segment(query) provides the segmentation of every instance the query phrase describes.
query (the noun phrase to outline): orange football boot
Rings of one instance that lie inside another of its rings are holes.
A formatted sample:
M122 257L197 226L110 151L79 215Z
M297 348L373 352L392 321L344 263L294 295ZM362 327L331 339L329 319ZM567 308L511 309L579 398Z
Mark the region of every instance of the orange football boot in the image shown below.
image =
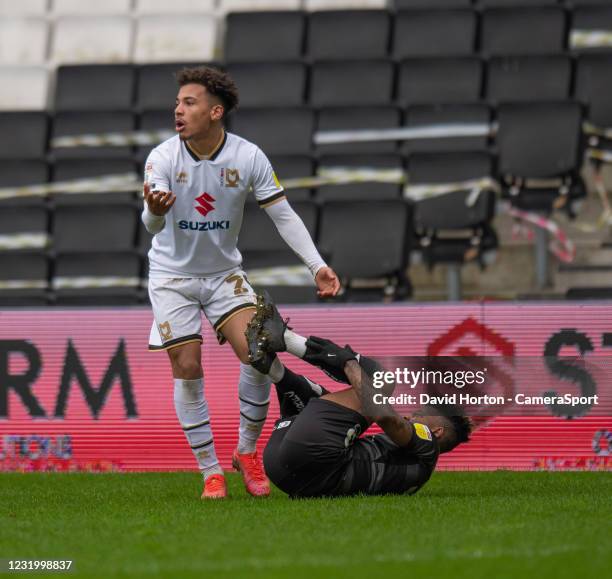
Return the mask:
M222 499L227 498L227 487L224 475L220 474L214 474L209 476L205 479L204 488L201 497L203 499Z
M270 493L270 483L265 473L257 452L240 454L235 450L233 454L232 464L235 469L242 473L243 479L247 492L255 497L267 497Z

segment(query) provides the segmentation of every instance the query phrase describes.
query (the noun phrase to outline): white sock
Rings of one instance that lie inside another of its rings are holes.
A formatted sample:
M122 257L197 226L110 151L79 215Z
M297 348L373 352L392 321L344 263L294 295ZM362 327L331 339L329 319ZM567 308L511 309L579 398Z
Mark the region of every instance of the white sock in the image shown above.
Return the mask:
M240 368L239 390L240 418L238 453L243 454L255 452L257 441L261 433L268 411L271 382L269 377L259 372L250 365L241 363Z
M205 478L213 474L224 474L216 455L209 418L208 406L204 395L203 378L192 380L174 379L174 399L176 414L201 471Z
M306 344L307 338L295 333L292 330L286 329L284 333L284 338L287 349L288 352L302 359L306 353Z
M273 383L278 383L283 377L285 373L285 368L282 363L278 357L276 357L271 365L268 375Z

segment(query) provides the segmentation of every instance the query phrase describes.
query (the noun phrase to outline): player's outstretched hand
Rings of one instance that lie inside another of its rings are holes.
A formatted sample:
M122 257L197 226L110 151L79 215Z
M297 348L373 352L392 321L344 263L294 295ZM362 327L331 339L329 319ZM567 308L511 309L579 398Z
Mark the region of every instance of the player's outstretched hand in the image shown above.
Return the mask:
M351 348L347 346L343 348L332 341L314 336L310 336L306 342L307 352L307 361L314 364L318 365L322 364L326 366L330 366L340 371L344 371L344 367L348 361L357 359L356 354Z
M318 289L318 297L332 297L337 295L340 289L341 285L338 277L332 268L328 267L321 267L318 271L315 277L315 281Z
M164 216L170 209L176 200L176 196L172 192L150 191L150 187L148 183L144 183L143 192L145 200L151 213L158 216Z

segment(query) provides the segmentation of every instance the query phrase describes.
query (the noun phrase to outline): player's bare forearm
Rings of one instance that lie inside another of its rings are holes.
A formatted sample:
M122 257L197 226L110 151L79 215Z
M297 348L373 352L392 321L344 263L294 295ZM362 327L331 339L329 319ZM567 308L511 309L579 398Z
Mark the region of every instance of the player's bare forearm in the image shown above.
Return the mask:
M408 421L402 417L388 404L380 405L372 403L366 405L370 408L364 408L366 401L372 400L373 391L370 392L371 386L363 383L363 378L364 374L359 364L356 360L351 360L346 363L344 369L345 373L358 397L360 399L362 407L361 412L370 422L374 422L380 426L393 442L399 446L404 446L408 444L412 437L412 429Z

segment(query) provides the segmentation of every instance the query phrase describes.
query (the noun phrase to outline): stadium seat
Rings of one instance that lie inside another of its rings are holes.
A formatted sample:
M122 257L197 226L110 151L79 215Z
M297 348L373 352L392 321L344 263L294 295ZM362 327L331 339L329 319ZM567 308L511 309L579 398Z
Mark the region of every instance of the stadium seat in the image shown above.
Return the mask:
M570 48L579 52L587 52L612 51L612 40L609 38L612 33L612 7L608 1L607 5L589 5L576 7L573 12L572 23L570 33ZM585 39L581 42L578 42L577 34L589 33L593 33L592 37Z
M430 56L461 56L473 54L475 48L476 30L476 14L471 10L458 9L454 10L405 10L397 12L393 36L393 55L398 60L406 58Z
M414 203L414 218L417 250L412 255L412 261L422 261L430 268L440 264L447 265L448 299L457 300L461 298L461 267L468 262L478 262L482 268L493 261L498 244L496 235L491 225L495 210L496 194L490 190L482 190L472 205L468 202L473 190L464 188L445 194L419 200ZM489 153L418 153L411 156L408 162L409 185L450 184L493 176L493 164Z
M142 211L142 205L138 212L138 237L136 246L138 251L142 256L146 256L151 247L153 235L148 232L141 219L140 220L140 215Z
M41 112L0 112L0 159L14 159L18 160L33 159L41 159L45 157L47 140L48 126L47 114Z
M409 205L400 200L370 200L348 202L344 201L331 202L324 204L320 220L319 247L328 258L328 263L337 273L344 283L348 299L358 300L371 295L371 291L360 292L359 288L361 280L370 280L369 287L373 280L380 280L380 287L375 294L376 300L380 300L381 295L394 295L398 288L405 288L408 283L404 273L408 248L407 244L412 235Z
M108 111L92 111L66 111L57 113L53 119L52 128L52 138L67 136L76 136L84 134L125 133L135 130L135 122L134 115L127 111L120 112ZM56 159L71 158L99 158L104 157L123 158L132 158L132 153L131 147L104 146L87 147L83 146L54 148L51 144L52 153Z
M0 111L4 110L13 111L22 110L26 111L39 110L45 110L48 105L48 87L49 75L46 67L30 66L0 66L0 84L3 88L0 92Z
M482 18L481 41L481 50L485 55L494 56L544 54L555 54L562 53L565 48L565 34L566 18L565 13L561 7L545 6L543 7L527 7L490 9L483 11Z
M110 15L76 16L60 16L56 19L51 46L51 61L56 64L99 63L112 63L127 62L131 61L132 33L133 26L131 17L127 15L114 16Z
M15 0L0 0L0 14L5 15L19 15L23 16L30 15L38 15L42 16L45 15L48 7L48 0L20 0L19 2L15 2Z
M47 56L48 30L48 23L44 18L32 17L7 17L3 15L0 21L0 65L35 65L44 64Z
M332 107L324 108L319 111L317 127L318 131L354 130L367 129L387 129L396 128L401 125L401 114L399 109L393 106L371 106L367 107ZM393 141L374 141L370 142L329 144L317 144L317 152L322 153L336 153L365 152L382 153L393 152L397 150L397 143Z
M321 186L317 189L316 198L318 202L339 201L397 199L400 193L400 183L384 183L373 181L367 181L348 184L336 185L338 184ZM332 154L320 156L318 171L335 168L344 168L355 169L364 168L403 171L403 164L400 156L396 154L376 154L372 153L364 154L356 154Z
M563 55L557 55L545 56L534 55L530 56L500 57L491 58L488 65L487 82L487 99L492 103L505 102L530 102L563 100L569 97L570 85L572 74L572 65L570 59Z
M117 175L134 174L135 168L131 159L101 158L92 158L90 159L64 159L56 160L53 171L53 182L60 182L97 177L107 175ZM82 193L59 193L51 195L55 205L88 204L121 204L134 205L134 194L130 192L104 192L96 194Z
M219 0L219 8L223 13L234 12L270 11L289 10L300 10L302 5L302 0Z
M296 61L302 57L303 51L305 28L305 17L303 13L298 11L279 12L231 13L227 16L224 54L226 62L267 61Z
M314 60L339 59L374 59L387 57L389 48L390 26L389 12L382 10L345 10L343 11L325 11L312 13L308 18L307 39L307 52L309 57Z
M7 307L40 306L46 306L49 269L48 259L44 251L16 251L14 252L0 252L0 306Z
M276 265L286 265L287 261L275 261L271 256L266 258L266 253L288 252L288 263L301 263L283 240L272 221L265 211L255 204L246 204L238 245L241 252L257 256L257 260L251 259L250 267L272 267ZM292 206L304 223L312 238L316 238L317 222L317 208L314 202L307 201L292 202Z
M53 277L51 281L54 301L59 305L70 306L130 305L138 303L140 295L140 286L141 260L137 252L104 252L104 245L95 253L61 253L56 257Z
M214 14L216 5L216 0L173 0L171 3L166 0L135 0L135 11L140 14L172 14L183 13L194 14L203 13Z
M137 228L136 208L123 205L106 204L93 206L89 205L63 205L55 208L52 228L53 236L53 249L58 252L122 251L131 249L135 247Z
M230 130L235 133L258 145L267 155L294 154L307 154L311 152L314 123L314 113L310 108L279 108L251 109L239 110L230 117Z
M305 9L310 11L325 10L341 10L348 9L387 8L387 0L304 0L304 5Z
M567 289L565 296L567 300L608 300L612 299L612 287L575 287Z
M473 57L439 58L423 58L404 60L399 66L398 95L398 102L403 105L439 103L465 103L476 102L480 99L483 81L482 63L479 58Z
M148 110L142 113L139 118L138 130L145 131L158 131L162 130L172 132L174 129L173 109L168 108L163 110ZM136 146L136 160L139 165L139 173L144 170L144 165L147 157L155 145Z
M309 101L311 105L316 107L358 105L368 105L391 104L393 92L394 68L392 62L385 60L368 60L366 61L326 61L314 63L311 70L310 96Z
M134 99L135 72L133 66L120 64L121 65L88 65L62 66L58 69L56 78L55 111L77 111L92 110L107 111L132 110Z
M114 15L125 14L129 14L132 7L132 0L106 0L103 2L84 2L81 0L51 0L52 8L52 13L58 15L66 15L85 14L89 15L100 14L110 14Z
M5 250L26 249L42 249L48 244L48 216L46 207L40 205L36 206L26 205L18 205L7 206L3 204L0 211L0 252ZM22 238L20 241L21 247L4 247L2 241L1 237L8 236L12 236L17 234L24 236L30 234L31 238Z
M579 104L572 102L556 102L558 103L502 104L498 109L499 128L496 141L499 152L499 172L503 182L505 195L519 208L548 213L561 201L570 214L573 210L573 202L586 194L579 174L582 114Z
M610 72L612 68L612 54L584 54L579 56L577 63L575 86L575 97L586 106L587 116L588 121L599 128L612 128L612 100L610 96L612 89L612 76Z
M413 128L419 128L431 125L476 124L488 124L491 120L491 112L488 106L481 104L451 104L449 105L426 105L412 106L407 109L405 121L405 126ZM471 137L456 137L432 139L414 139L404 141L401 150L406 155L416 152L429 152L478 151L487 150L489 142L488 136L473 136Z
M304 104L306 87L306 80L307 70L304 64L297 62L279 62L275 63L235 63L227 65L227 71L236 83L239 90L240 100L240 107L293 106L299 106Z
M282 186L285 180L312 176L314 172L313 161L311 157L306 155L275 155L269 158L269 159ZM311 188L301 187L299 188L286 189L286 193L288 200L292 203L296 201L307 201L311 199ZM248 200L254 202L254 195L249 195Z
M134 61L140 63L189 61L209 61L214 58L217 38L217 22L215 16L203 14L177 15L162 14L164 15L149 15L141 16L138 20L134 45Z
M19 187L42 184L48 181L49 173L47 163L43 160L5 160L0 162L0 188L15 187ZM12 205L28 205L43 206L45 202L44 198L39 196L24 196L11 198L0 200L0 212L4 206Z

